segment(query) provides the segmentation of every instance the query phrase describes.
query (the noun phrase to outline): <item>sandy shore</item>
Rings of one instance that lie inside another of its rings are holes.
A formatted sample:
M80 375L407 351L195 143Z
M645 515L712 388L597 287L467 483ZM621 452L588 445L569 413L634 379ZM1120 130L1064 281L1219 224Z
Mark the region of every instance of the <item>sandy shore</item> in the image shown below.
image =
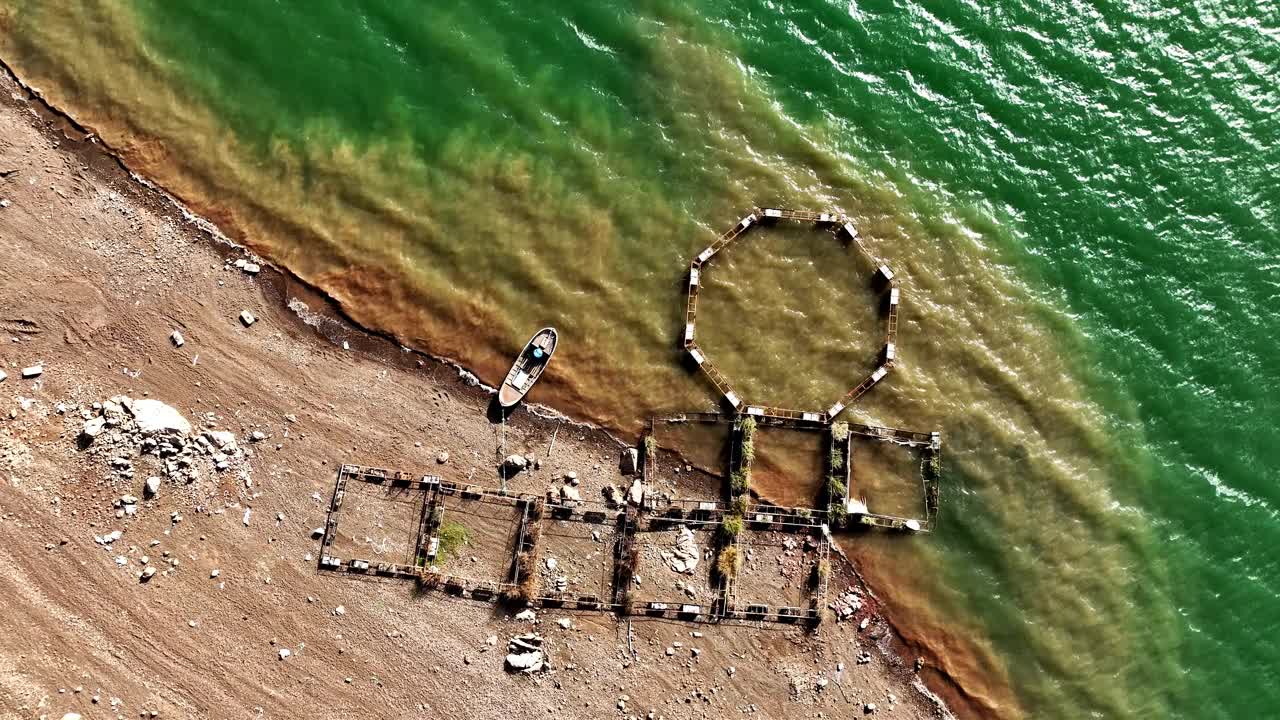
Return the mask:
M541 466L510 481L517 491L541 494L573 470L588 498L626 481L618 472L618 440L554 414L518 411L501 428L486 417L489 394L450 364L414 353L347 324L329 303L282 271L244 273L232 263L247 256L154 190L133 179L100 145L35 101L6 74L0 77L0 364L0 558L0 717L141 717L615 717L841 717L863 715L866 702L897 718L933 717L944 713L922 690L913 666L888 651L893 637L869 596L862 611L842 624L830 618L815 632L777 626L703 625L546 610L537 622L554 658L554 672L528 677L503 672L502 643L530 627L494 605L416 591L411 584L318 573L312 529L324 524L337 466L344 462L437 473L452 481L497 485L497 459L505 452L536 456ZM94 405L118 395L164 401L201 429L232 431L241 445L224 472L206 467L190 485L166 480L155 497L145 497L143 482L156 469L137 457L126 477L109 448L77 438ZM846 566L831 581L834 591L858 585ZM690 475L687 488L715 493L714 480ZM118 499L125 494L141 498L128 515ZM39 364L41 376L24 379L21 369ZM258 318L249 328L237 319L245 309ZM110 549L97 540L120 530ZM140 582L148 565L162 570Z

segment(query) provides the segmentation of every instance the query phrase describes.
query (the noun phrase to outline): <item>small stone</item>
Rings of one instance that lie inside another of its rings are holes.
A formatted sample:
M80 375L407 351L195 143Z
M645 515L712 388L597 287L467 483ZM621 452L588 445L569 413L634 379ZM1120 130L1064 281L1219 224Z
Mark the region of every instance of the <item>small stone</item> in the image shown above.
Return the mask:
M486 644L489 646L496 646L498 641L497 635L490 635L486 640Z
M279 656L280 660L284 660L291 656L291 651L287 648L283 648L279 650Z
M251 517L252 511L251 509L246 509L244 513L242 518L242 522L244 526L249 526Z
M323 537L325 530L323 527L315 527L311 532L311 536L316 539Z
M239 315L239 319L245 327L249 327L257 321L256 317L247 310L243 310Z
M36 365L21 369L21 376L25 379L31 379L39 377L43 374L43 367L40 365Z
M267 436L263 432L255 430L250 435L250 442L259 442L266 439Z
M863 709L865 714L870 714L876 711L876 703L866 703Z
M220 569L216 569L211 570L210 574L210 578L216 578L220 576Z
M345 615L345 607L342 605L338 605L333 611L333 615L340 617Z
M151 579L155 575L157 571L155 567L149 565L142 571L141 578L144 582Z
M155 475L147 479L144 488L144 495L148 497L153 497L157 495L160 489L161 483L161 479Z
M185 344L185 340L183 336L180 331L174 330L170 337L172 342L175 347L181 347Z
M437 454L436 459L437 463L444 464L448 462L450 457L448 451L442 451Z
M536 613L531 609L525 609L515 615L515 620L522 621L532 622L536 621Z
M563 629L570 629L572 626L572 620L569 618L561 618L558 622L559 626Z
M257 263L246 262L242 268L245 273L252 274L250 275L259 273L261 269L260 265L256 264Z

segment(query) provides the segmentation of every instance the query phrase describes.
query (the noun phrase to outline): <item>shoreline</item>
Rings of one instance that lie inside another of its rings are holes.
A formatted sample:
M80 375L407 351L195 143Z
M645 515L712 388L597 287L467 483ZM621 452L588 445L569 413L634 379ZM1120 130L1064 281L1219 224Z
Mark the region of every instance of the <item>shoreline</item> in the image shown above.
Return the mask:
M367 341L352 343L352 350L370 353L387 363L407 369L421 368L430 362L457 375L454 381L479 394L489 395L494 391L468 369L453 359L404 345L394 334L365 326L354 319L337 299L298 276L289 269L265 258L264 269L257 281L270 289L275 301L299 322L336 345L342 344L287 306L297 297L290 294L291 289L323 305L323 311L332 315L339 325ZM95 154L109 161L147 192L154 194L152 209L162 215L168 215L194 228L216 253L225 256L254 252L251 247L228 236L214 223L192 211L186 202L130 168L121 155L90 128L82 124L67 112L50 104L37 89L27 86L4 60L0 59L5 76L24 90L33 113L47 123L62 124L54 131L65 135L76 147L64 151L80 154ZM931 663L926 677L942 684L939 689L916 677L917 691L944 699L951 708L966 707L976 715L991 710L969 695L938 666ZM527 404L528 414L547 422L561 423L608 440L619 447L628 446L613 430L591 422L576 419L550 406ZM905 639L891 618L887 618L890 649L881 648L905 663L905 650L920 647ZM856 565L845 557L847 568L867 592L874 598L874 589L867 585ZM78 139L67 134L68 129L82 136ZM48 134L48 128L36 128L43 134ZM139 201L146 201L145 193L140 193Z

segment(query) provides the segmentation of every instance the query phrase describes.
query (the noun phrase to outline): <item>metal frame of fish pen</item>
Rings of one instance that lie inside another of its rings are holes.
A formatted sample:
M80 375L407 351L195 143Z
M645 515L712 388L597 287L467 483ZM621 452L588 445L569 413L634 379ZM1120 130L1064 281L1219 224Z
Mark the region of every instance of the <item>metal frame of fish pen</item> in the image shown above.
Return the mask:
M609 580L600 589L600 595L548 592L542 587L536 597L536 603L542 607L551 607L582 610L614 609L618 593L619 574L618 569L627 546L626 537L633 521L624 509L607 507L603 503L583 501L556 501L549 497L544 503L539 528L536 566L541 561L548 542L546 528L548 520L606 527L612 526L615 534L610 554L612 566L605 568Z
M692 260L689 265L685 319L682 340L684 349L721 394L726 402L738 413L758 417L828 425L847 407L872 388L893 368L896 357L898 308L901 296L892 270L871 254L861 242L856 228L848 217L840 213L753 207L750 212ZM873 277L880 279L887 305L885 339L877 368L825 411L812 411L789 409L748 403L733 387L727 378L714 364L695 340L697 305L704 268L714 256L744 236L750 228L758 224L779 222L783 220L810 223L830 229L836 238L846 237L876 269Z
M791 508L785 525L800 527L815 523L842 527L844 517L853 515L857 524L895 530L928 533L935 527L940 505L937 467L941 454L942 439L940 432L923 432L849 422L839 423L849 431L841 444L835 437L835 424L772 416L756 417L757 426L786 429L825 432L829 441L829 451L840 450L844 459L843 467L845 494L838 498L833 497L829 482L833 468L828 467L828 475L823 482L828 496L825 508L808 510L808 515L802 519L799 512L806 509ZM847 494L852 470L851 440L854 436L925 450L920 476L924 495L923 518L911 518L871 512L866 508L856 509ZM695 423L733 425L742 419L742 415L705 412L690 412L663 416L654 416L649 419L647 436L654 436L659 423L674 425ZM756 505L747 515L748 522L753 522L752 516L762 505ZM725 509L717 505L715 516L722 519ZM731 464L734 450L730 449ZM842 513L837 506L845 508Z
M600 504L550 502L538 497L454 483L433 475L418 475L353 464L341 464L338 469L321 543L318 571L417 581L420 587L487 603L514 596L531 607L611 612L621 615L713 623L732 619L785 623L818 620L825 591L811 598L810 608L778 607L759 613L736 608L729 598L727 581L715 573L714 597L708 603L650 600L638 605L632 597L633 557L639 550L640 532L668 530L684 523L715 534L716 538L726 507L718 501L676 500L660 508L648 503L644 507L600 508ZM435 512L445 497L457 494L472 499L483 499L521 507L520 530L511 551L510 580L503 582L430 572L424 558L441 519ZM349 482L361 482L422 493L424 501L414 538L414 564L379 563L360 558L341 558L328 553L337 531L344 498ZM521 558L527 558L526 567L535 568L544 551L541 530L548 517L592 524L615 523L616 535L607 596L536 593L526 596L519 594ZM757 505L751 509L751 527L798 534L811 534L821 529L820 511Z
M339 469L323 535L319 570L415 580L424 586L442 588L447 592L480 600L490 600L519 586L519 558L535 551L528 530L531 523L540 519L530 517L532 508L541 511L541 498L451 482L434 475L420 475L352 464L342 464ZM506 581L465 577L431 570L426 560L434 555L435 534L443 517L443 498L454 495L465 498L512 505L521 509L517 538L512 548ZM413 552L414 564L378 563L362 558L343 559L327 552L335 538L347 485L351 480L423 493L424 500L415 535Z

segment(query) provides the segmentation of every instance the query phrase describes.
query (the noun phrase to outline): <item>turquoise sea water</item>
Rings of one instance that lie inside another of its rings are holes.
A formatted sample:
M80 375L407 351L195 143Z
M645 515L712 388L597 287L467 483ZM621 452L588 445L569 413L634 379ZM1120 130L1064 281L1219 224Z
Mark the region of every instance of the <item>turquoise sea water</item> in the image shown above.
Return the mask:
M846 539L906 634L959 682L971 707L1010 717L1269 717L1280 704L1280 562L1280 389L1280 191L1280 7L1274 2L1125 3L803 2L477 3L202 2L62 3L0 0L0 57L155 177L259 248L340 297L358 318L477 368L491 380L531 326L554 321L566 340L542 399L627 431L652 410L712 406L713 392L679 365L677 349L684 263L754 202L841 210L855 217L871 250L899 271L905 297L900 367L849 416L946 433L947 465L940 532L925 538L862 536ZM857 381L866 331L838 247L803 234L770 237L709 276L706 300L724 319L703 344L752 394L817 401Z

